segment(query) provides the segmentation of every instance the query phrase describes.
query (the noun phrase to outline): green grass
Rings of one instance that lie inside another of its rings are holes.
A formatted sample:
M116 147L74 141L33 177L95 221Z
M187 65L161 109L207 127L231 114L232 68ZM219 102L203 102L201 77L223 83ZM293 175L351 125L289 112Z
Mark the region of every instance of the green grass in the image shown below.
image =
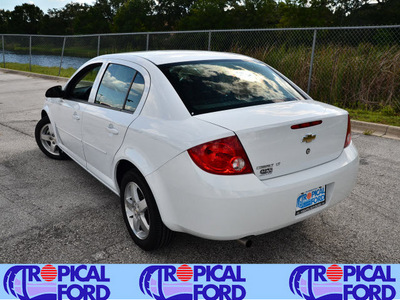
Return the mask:
M374 111L362 109L346 109L349 113L351 118L356 120L368 122L377 123L395 126L400 126L400 114L395 113L391 115L388 115L385 111L385 109Z
M58 76L59 72L59 67L46 67L42 66L34 65L31 66L31 70L29 70L29 64L11 63L6 63L5 69L9 69L18 70L22 71L35 73L49 75ZM66 69L62 68L60 74L61 77L66 77L68 78L72 76L76 70L72 68L70 68ZM1 64L1 68L5 67L3 66L5 65Z

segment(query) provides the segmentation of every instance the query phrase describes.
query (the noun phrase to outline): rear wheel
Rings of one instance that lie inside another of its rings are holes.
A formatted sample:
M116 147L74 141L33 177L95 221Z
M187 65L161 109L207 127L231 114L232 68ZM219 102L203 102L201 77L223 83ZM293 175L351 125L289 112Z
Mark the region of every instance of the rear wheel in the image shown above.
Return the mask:
M70 158L57 146L57 139L55 135L49 118L45 115L37 124L35 130L35 136L36 142L39 147L44 154L51 158L60 160L64 160Z
M149 251L157 249L166 245L171 241L173 234L162 222L154 197L149 187L143 177L135 171L131 170L126 173L122 179L120 195L122 211L125 223L132 238L136 244L144 250Z

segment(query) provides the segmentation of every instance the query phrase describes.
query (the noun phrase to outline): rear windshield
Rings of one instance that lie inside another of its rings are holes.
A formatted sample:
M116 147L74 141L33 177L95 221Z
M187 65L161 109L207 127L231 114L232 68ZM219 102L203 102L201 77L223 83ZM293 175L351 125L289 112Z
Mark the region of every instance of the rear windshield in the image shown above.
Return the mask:
M159 67L171 83L189 111L193 115L236 108L257 105L304 99L291 85L266 65L260 62L240 60L211 60L205 61L178 63L161 65Z

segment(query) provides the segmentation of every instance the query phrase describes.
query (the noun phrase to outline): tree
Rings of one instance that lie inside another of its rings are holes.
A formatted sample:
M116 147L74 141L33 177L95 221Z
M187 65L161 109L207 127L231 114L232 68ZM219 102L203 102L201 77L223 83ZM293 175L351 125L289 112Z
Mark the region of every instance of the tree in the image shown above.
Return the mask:
M110 32L110 28L112 23L112 18L113 18L110 6L99 4L97 3L93 6L89 6L85 7L85 10L77 14L73 22L74 33L78 34L105 33Z
M391 0L383 1L381 0L376 3L367 3L355 10L347 17L346 21L346 25L391 25L398 24L400 17L400 0Z
M0 9L0 33L8 33L9 31L9 24L11 16L11 12L7 10L4 10Z
M50 34L54 35L58 34L62 35L67 34L67 29L72 27L70 20L69 20L64 17L64 13L62 9L49 9L46 15L44 15L41 21L40 32L42 34Z
M156 24L157 30L173 30L177 29L180 20L189 14L192 6L196 1L194 0L158 0L156 5L154 9L157 16Z
M154 19L153 10L155 3L151 0L127 0L118 10L114 18L113 31L116 32L136 32L151 31L153 27L153 23Z
M357 10L368 3L370 1L366 0L330 0L330 4L333 10L336 11L340 11L346 16ZM378 2L380 1L382 0L378 0Z
M280 0L95 0L94 4L90 5L71 2L60 9L51 9L44 15L40 8L32 4L25 4L15 7L13 11L0 10L0 33L45 34L91 34L112 32L133 32L175 30L196 30L242 28L301 27L323 27L343 25L370 25L397 24L400 19L400 0L334 0L288 0L284 2Z
M40 27L40 23L43 17L43 13L41 9L33 4L26 4L26 3L19 6L15 6L14 10L10 14L9 24L8 28L10 33L31 34L38 34Z
M103 32L110 32L113 25L113 21L116 14L119 8L122 6L125 1L123 0L96 0L96 1L91 12L91 14L101 22L101 26L98 26L97 31L103 29Z
M283 9L282 17L279 23L279 27L320 27L335 26L336 18L333 12L332 7L332 3L328 0L313 0L309 1L305 0L296 0L294 1L288 1Z
M179 24L179 28L183 30L190 29L190 30L203 29L220 29L229 28L231 25L231 13L232 5L230 7L231 1L225 0L197 0L193 5L188 15L180 20Z
M93 7L86 4L72 3L67 4L63 9L51 9L42 19L41 33L46 34L82 34L105 33L110 32L115 14L120 5L122 0L97 0Z
M245 0L243 1L238 1L233 4L233 9L231 12L233 20L232 21L232 25L237 28L259 28L274 27L279 21L281 17L281 11L280 7L283 6L272 0Z

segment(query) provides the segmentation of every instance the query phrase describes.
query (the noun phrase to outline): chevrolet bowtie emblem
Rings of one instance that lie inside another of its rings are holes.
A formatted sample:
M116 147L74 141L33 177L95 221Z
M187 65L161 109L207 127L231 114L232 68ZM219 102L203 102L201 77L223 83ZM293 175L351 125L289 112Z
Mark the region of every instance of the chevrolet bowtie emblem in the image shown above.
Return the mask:
M316 135L310 134L308 134L304 136L302 140L302 142L310 143L311 142L316 138Z

